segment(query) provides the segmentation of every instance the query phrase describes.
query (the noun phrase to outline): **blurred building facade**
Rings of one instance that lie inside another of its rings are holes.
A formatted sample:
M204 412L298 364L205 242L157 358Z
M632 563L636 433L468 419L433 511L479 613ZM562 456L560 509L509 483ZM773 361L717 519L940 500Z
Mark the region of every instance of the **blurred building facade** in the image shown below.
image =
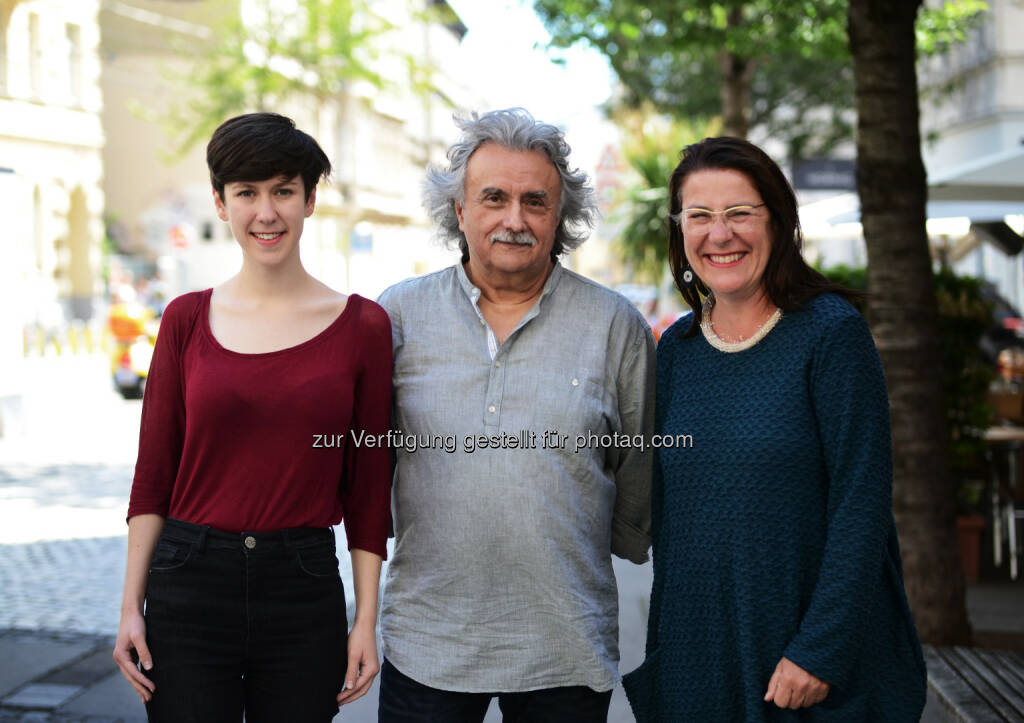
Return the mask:
M51 334L69 319L88 319L92 314L92 300L100 287L103 197L101 150L105 141L101 121L99 0L0 0L0 209L7 229L0 237L0 393L0 404L15 393L27 334Z
M330 182L319 187L317 210L304 229L302 259L310 272L336 288L374 296L389 283L451 263L452 253L429 242L432 231L420 206L420 184L427 162L440 160L455 130L450 118L455 107L477 107L481 102L458 82L460 39L466 30L451 9L438 0L375 0L371 8L395 28L381 37L375 51L374 70L386 81L383 89L355 81L344 92L326 99L294 94L274 110L288 115L319 141L335 167ZM183 81L194 58L214 37L219 20L260 11L261 2L250 0L105 0L102 12L105 104L102 121L109 137L104 149L106 208L113 234L124 249L157 261L173 293L214 285L231 276L241 264L240 253L226 225L216 218L205 161L205 139L182 156L167 160L175 142L161 120L172 104L187 100L190 91ZM432 71L433 92L414 93L404 57Z
M100 118L101 109L98 10L99 0L81 0L72 4L58 0L0 0L0 166L3 170L7 219L21 220L13 235L7 235L4 257L20 260L21 278L28 286L23 293L61 300L69 317L89 318L99 270L102 230L101 150L104 140Z
M919 68L922 91L921 110L922 150L929 177L929 218L960 218L960 227L953 226L943 251L958 272L986 278L996 284L1002 295L1019 308L1024 304L1024 260L1021 253L1021 235L1024 225L1024 37L1024 3L1019 0L988 0L989 9L979 26L970 32L966 40L943 55L925 60Z
M987 279L1019 310L1024 304L1024 260L1020 254L1024 229L1024 83L1024 3L1020 0L988 0L988 9L962 43L956 43L946 52L924 58L918 64L920 123L923 159L927 170L929 197L927 206L928 232L936 263L950 264L957 273ZM861 229L859 202L854 192L823 199L801 207L801 222L810 244L812 257L827 267L838 264L861 266L867 261ZM937 5L940 0L928 0L928 5Z

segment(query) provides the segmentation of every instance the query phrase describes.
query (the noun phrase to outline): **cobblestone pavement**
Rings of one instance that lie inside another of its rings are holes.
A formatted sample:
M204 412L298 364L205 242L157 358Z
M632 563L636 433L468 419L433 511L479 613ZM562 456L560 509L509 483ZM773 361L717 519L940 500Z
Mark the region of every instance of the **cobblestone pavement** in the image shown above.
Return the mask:
M0 467L0 628L47 629L108 634L116 630L125 557L126 531L124 520L125 499L133 467L126 465L32 465L22 464Z
M125 511L133 470L141 403L124 401L111 389L106 357L100 355L26 360L19 372L24 390L20 413L4 427L8 434L0 440L0 628L41 629L110 634L116 630L126 539Z
M120 588L123 577L126 536L52 541L0 546L0 627L33 630L46 629L109 634L116 632L119 618Z

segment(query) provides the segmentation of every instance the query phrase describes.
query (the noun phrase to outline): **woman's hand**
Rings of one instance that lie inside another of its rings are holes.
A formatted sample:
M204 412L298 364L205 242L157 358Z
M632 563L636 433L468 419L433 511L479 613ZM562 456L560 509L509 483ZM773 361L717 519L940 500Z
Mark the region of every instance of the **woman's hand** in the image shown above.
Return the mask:
M144 704L149 701L155 688L154 683L141 672L135 663L140 661L144 670L150 670L153 666L152 659L145 640L145 623L142 614L138 611L123 613L121 619L113 653L113 658Z
M146 628L142 612L144 603L149 564L156 544L164 525L164 518L153 513L133 516L128 523L128 545L124 591L121 609L121 617L113 654L113 658L124 676L131 684L144 703L150 701L156 685L137 668L136 661L141 662L144 670L150 670L154 665L146 641Z
M339 706L356 700L364 695L369 689L380 667L377 652L374 619L367 622L357 620L348 636L348 664L345 676L344 689L336 696Z
M773 702L780 708L796 709L813 705L825 699L829 692L831 686L784 657L779 662L769 682L767 692L764 698L765 702Z
M362 697L369 689L380 668L376 644L376 625L379 582L382 559L379 555L353 547L351 554L356 603L355 619L348 637L348 662L343 691L338 694L337 699L339 706Z

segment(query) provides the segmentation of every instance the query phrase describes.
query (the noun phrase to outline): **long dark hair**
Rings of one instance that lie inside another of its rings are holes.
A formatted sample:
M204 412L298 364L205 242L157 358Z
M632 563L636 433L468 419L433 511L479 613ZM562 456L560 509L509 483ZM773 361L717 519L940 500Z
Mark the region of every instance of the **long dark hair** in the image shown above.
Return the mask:
M739 171L749 178L760 194L770 216L771 250L763 275L762 283L769 300L785 312L795 311L819 294L827 292L837 293L851 302L864 298L862 293L832 282L806 263L801 253L803 242L795 193L778 165L760 148L742 139L730 137L715 137L702 140L683 149L680 162L670 176L669 266L677 287L693 311L693 319L686 336L695 334L701 322L703 299L711 293L703 281L695 277L692 285L683 283L683 274L689 265L685 253L681 220L682 208L681 189L687 176L696 171L710 169L723 169Z

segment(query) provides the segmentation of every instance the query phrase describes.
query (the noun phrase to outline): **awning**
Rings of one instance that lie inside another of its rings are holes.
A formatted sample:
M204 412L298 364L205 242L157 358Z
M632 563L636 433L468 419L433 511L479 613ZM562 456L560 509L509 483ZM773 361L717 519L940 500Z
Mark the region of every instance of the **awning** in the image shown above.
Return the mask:
M967 218L974 222L998 222L1010 215L1024 215L1024 145L1001 152L980 157L969 162L944 170L929 177L929 197L926 212L927 219ZM801 207L801 220L807 217L833 225L860 222L859 200L856 194L846 193Z
M973 222L988 222L1003 221L1006 216L1013 215L1024 215L1024 199L1015 202L973 201L948 201L932 200L927 203L925 216L929 219L960 218L964 217L968 218ZM860 222L860 212L859 203L856 203L854 208L839 212L823 219L832 225Z
M960 165L946 169L929 178L929 201L988 202L1015 202L1024 206L1024 145L980 157Z

